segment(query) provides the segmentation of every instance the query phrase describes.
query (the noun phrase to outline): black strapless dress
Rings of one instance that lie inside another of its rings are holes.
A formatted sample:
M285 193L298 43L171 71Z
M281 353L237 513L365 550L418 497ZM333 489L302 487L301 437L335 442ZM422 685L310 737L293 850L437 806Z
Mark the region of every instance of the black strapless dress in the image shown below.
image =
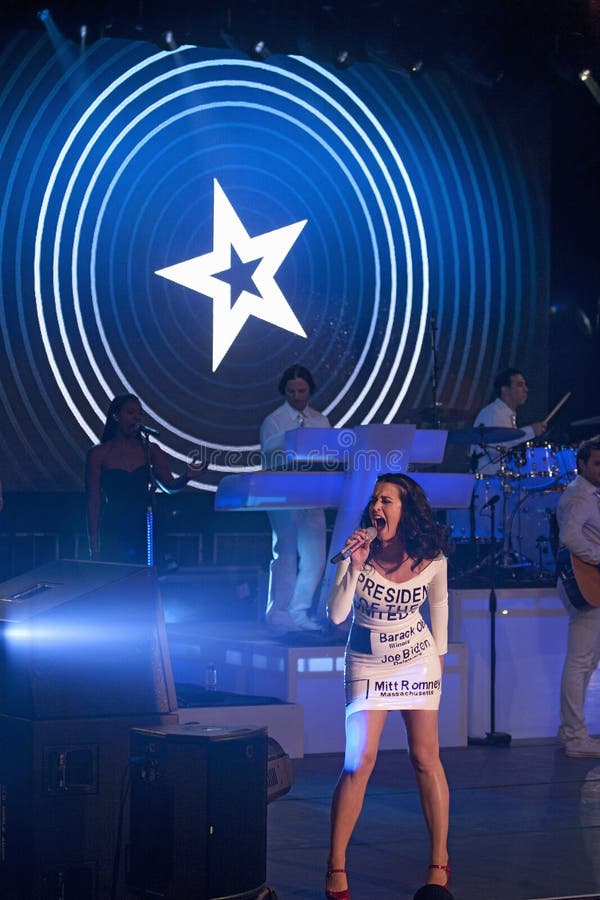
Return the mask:
M116 468L103 469L101 480L103 503L100 520L100 556L103 561L127 563L145 565L147 561L146 522L146 514L150 496L148 490L147 466L143 465L131 472Z

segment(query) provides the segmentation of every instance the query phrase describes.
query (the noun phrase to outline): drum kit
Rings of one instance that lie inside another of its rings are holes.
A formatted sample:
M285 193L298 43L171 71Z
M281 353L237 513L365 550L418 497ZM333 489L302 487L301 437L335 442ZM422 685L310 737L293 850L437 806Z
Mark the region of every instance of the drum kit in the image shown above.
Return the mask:
M463 545L469 549L462 557L466 564L463 576L476 573L487 565L492 551L497 572L516 576L516 571L521 569L524 576L535 580L553 577L555 572L558 537L555 513L559 498L566 487L577 475L576 449L567 445L526 443L509 449L499 443L517 440L525 434L518 429L481 427L450 432L451 443L478 445L494 458L494 474L477 473L471 505L468 510L448 510L447 522L451 527L451 539L458 546Z

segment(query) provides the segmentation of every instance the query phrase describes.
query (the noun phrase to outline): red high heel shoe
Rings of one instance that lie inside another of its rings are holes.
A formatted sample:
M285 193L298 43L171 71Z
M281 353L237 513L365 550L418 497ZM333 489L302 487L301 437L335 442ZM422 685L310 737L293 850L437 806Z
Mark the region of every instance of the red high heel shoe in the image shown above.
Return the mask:
M340 891L336 891L326 888L325 893L326 900L351 900L349 888ZM328 869L326 873L326 879L335 874L346 874L346 870L339 868Z
M441 886L445 888L449 886L450 881L451 867L449 864L445 865L435 864L430 864L427 868L432 869L443 870L446 874L446 882Z

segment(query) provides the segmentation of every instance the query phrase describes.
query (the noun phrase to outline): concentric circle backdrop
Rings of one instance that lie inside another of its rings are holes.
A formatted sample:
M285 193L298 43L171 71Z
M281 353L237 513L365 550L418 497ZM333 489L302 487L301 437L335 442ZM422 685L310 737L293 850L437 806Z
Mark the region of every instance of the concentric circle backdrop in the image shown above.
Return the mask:
M212 462L203 487L213 490L223 474L255 467L259 423L277 405L276 385L281 371L296 360L310 367L319 386L313 403L337 425L401 420L407 407L427 404L430 388L432 323L440 346L438 390L448 404L472 405L498 365L540 345L535 313L545 301L547 258L544 183L512 132L509 118L488 117L475 94L438 72L416 82L364 64L340 74L302 57L272 57L264 64L191 46L167 54L141 42L101 41L81 55L68 47L54 54L46 38L26 47L19 36L3 52L2 202L0 212L4 336L7 367L1 378L1 397L13 439L3 439L7 465L24 484L73 486L80 478L82 452L99 438L110 397L125 389L141 396L148 422L160 429L160 444L179 462L196 448ZM212 252L215 178L251 238L307 220L274 278L305 332L305 339L253 315L246 321L215 371L212 367L213 299L155 275L157 270Z

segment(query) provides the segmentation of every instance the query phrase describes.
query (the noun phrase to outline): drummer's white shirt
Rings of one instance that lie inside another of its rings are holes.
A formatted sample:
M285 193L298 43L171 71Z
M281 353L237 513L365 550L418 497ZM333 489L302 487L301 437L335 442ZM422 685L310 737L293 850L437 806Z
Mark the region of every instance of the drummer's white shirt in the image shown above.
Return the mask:
M502 399L496 398L493 402L484 407L474 419L474 428L481 426L503 428L516 428L516 412L509 407ZM478 445L471 445L469 452L470 457L474 453L479 454L485 454L478 459L478 471L485 474L495 474L499 468L501 455L491 447L482 448ZM505 442L499 442L495 445L504 448L510 448L534 439L535 435L533 426L523 426L521 430L525 432L524 436L516 440Z

